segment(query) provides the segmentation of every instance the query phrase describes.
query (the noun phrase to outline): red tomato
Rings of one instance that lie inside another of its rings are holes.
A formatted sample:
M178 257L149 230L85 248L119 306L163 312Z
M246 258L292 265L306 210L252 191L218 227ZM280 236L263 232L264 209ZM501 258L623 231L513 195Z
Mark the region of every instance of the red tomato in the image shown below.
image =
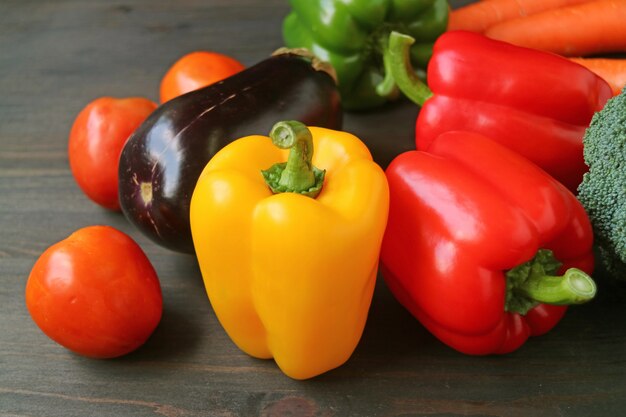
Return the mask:
M123 147L127 139L134 131L156 108L157 104L145 98L134 97L120 99L109 97L101 97L88 104L79 114L74 122L70 133L68 150L70 167L73 175L79 186L88 197L99 205L112 210L120 210L118 194L118 160Z
M160 97L161 103L163 103L185 93L204 87L224 79L246 68L238 61L228 56L214 52L198 51L187 54L174 63L166 73L161 81L160 90Z
M78 230L65 239L48 248L35 263L28 279L25 292L26 304L32 318L44 333L59 344L76 353L93 358L109 358L121 356L136 349L146 341L159 323L162 313L162 294L157 274L143 251L132 238L110 226L90 226Z

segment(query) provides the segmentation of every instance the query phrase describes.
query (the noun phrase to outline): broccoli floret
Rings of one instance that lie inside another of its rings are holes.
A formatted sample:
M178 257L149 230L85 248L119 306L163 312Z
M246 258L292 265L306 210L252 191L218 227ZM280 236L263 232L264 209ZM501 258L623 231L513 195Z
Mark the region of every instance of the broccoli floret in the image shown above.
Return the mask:
M589 215L594 231L594 236L600 257L608 272L615 277L626 279L626 88L621 94L609 100L601 111L596 113L585 133L583 141L584 147L584 159L589 168L578 188L578 197Z

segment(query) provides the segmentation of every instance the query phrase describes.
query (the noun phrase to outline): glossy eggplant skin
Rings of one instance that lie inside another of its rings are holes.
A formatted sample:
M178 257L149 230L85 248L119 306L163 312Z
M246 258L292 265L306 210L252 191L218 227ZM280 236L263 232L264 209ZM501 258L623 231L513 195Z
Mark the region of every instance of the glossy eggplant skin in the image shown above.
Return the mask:
M159 106L128 140L121 153L119 165L119 197L122 210L127 219L152 240L169 249L186 253L194 253L189 221L190 200L199 175L212 156L224 146L241 137L256 134L267 135L275 122L282 120L299 120L307 125L340 129L342 122L340 97L334 80L329 73L318 69L313 59L292 53L283 53L264 60L220 82L178 97Z

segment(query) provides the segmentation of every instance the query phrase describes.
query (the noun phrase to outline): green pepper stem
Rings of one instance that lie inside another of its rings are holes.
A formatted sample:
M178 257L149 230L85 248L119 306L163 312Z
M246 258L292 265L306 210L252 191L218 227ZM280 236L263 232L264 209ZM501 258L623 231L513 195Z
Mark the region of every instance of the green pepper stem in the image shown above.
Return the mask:
M274 193L290 192L303 194L313 197L318 195L323 184L324 172L318 169L312 165L313 149L313 141L311 133L305 125L297 121L281 121L274 125L269 135L273 144L282 149L290 149L289 155L286 163L279 163L262 172L266 182Z
M567 270L563 276L551 276L531 275L523 284L515 289L522 293L527 297L539 302L556 305L563 305L580 304L590 300L596 295L596 285L589 275L582 271L576 268L571 268Z
M376 93L382 97L392 97L397 96L399 90L393 75L392 74L392 64L391 55L389 51L389 35L387 35L382 37L380 41L380 48L382 52L384 72L385 77L376 87Z
M410 51L410 47L415 41L413 37L394 31L389 34L388 42L383 48L383 62L385 70L385 77L381 83L377 86L377 93L382 96L389 95L393 90L397 86L404 95L412 101L421 107L433 94L426 84L420 80L411 64Z

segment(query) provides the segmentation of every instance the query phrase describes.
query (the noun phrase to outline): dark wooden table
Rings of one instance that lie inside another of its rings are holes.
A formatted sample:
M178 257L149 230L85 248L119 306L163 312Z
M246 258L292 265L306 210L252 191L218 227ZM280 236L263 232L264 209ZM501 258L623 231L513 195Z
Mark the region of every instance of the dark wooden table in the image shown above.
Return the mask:
M342 367L309 381L295 381L283 375L272 361L255 360L240 352L223 332L207 300L195 258L163 250L135 231L122 215L102 210L83 196L70 174L66 150L68 133L74 117L85 104L98 96L146 96L156 100L159 80L169 65L186 52L200 49L222 51L251 66L281 45L280 23L287 10L286 1L274 0L127 0L103 1L64 0L1 0L0 15L0 416L167 416L460 416L626 416L626 286L599 279L599 296L593 303L573 309L550 334L531 340L518 351L506 356L471 357L455 352L436 340L394 300L381 279L378 284L364 335L352 358ZM145 250L160 276L164 298L164 318L154 334L142 348L123 358L112 360L90 360L70 353L44 336L29 317L24 300L25 281L37 257L49 246L82 226L109 224L131 235ZM413 147L412 133L417 107L405 102L371 113L345 116L345 129L358 135L371 147L380 164L385 165L398 153Z

